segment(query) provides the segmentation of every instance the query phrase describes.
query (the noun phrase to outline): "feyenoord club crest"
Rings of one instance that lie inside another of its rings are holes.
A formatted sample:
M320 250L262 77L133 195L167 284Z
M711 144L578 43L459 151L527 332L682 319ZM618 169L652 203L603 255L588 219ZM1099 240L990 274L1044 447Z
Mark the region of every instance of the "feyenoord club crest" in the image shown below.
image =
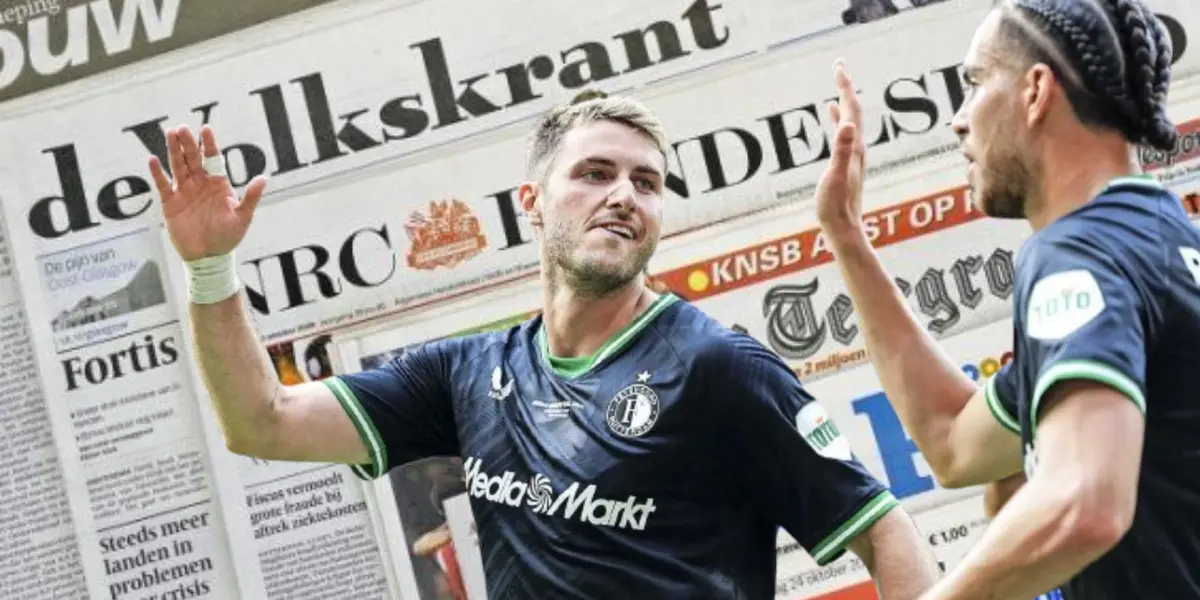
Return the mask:
M647 385L650 376L649 372L643 372L637 376L638 382L621 389L609 402L606 413L608 426L615 433L623 437L638 437L650 430L659 416L660 405L657 393Z

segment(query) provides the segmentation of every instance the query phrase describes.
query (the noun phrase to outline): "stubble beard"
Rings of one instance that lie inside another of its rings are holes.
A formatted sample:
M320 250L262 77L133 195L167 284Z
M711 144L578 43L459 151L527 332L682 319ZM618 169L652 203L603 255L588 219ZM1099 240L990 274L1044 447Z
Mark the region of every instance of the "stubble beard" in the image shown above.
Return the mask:
M1016 152L1010 152L996 158L992 161L995 166L989 169L990 173L982 173L987 179L981 190L973 189L973 193L983 192L983 196L979 200L979 204L985 214L993 218L1010 219L1026 219L1029 202L1036 200L1032 197L1033 187L1038 170L1037 165L1030 165Z
M615 264L575 258L576 251L580 244L564 231L555 231L547 240L548 267L552 269L550 276L551 285L565 285L580 296L592 298L601 298L612 294L628 285L643 272L655 249L655 243L644 243L622 263Z

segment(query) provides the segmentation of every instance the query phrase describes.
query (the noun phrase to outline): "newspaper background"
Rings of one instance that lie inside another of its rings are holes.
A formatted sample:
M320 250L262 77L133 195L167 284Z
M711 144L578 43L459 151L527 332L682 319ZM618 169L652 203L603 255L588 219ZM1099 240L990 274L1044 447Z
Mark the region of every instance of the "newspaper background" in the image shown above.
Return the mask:
M0 515L0 537L6 541L0 548L0 591L7 598L46 598L81 599L87 597L68 500L69 494L55 448L51 424L37 373L33 347L12 264L11 250L4 231L0 227L0 429L0 505L6 508Z
M518 212L514 191L523 174L528 122L487 133L471 145L457 144L420 154L420 162L391 163L358 170L261 205L250 232L238 251L239 273L249 288L262 331L269 342L329 331L532 275L538 262L532 232ZM772 119L794 107L790 85L800 90L802 102L813 110L833 86L801 88L799 81L826 81L836 45L830 44L812 55L790 48L767 54L738 58L697 73L679 75L642 94L662 117L677 143L671 167L685 181L690 197L670 196L664 229L669 238L775 205L791 204L810 192L826 160L820 150L831 131L827 122L804 125L811 128L813 156L801 160L799 153L805 144L793 140L777 150L766 150L772 121L794 136L802 122L800 114ZM879 163L896 170L908 156L937 150L945 161L950 135L940 130L921 136L913 134L876 148ZM912 69L897 60L863 72L864 85L876 90L866 106L883 111L885 83ZM841 50L864 63L875 61L871 29L862 26L838 34ZM925 26L953 29L979 16L950 3L945 10L920 12ZM929 54L929 67L957 62L959 53L933 47L914 34L909 45ZM797 168L780 171L761 158L779 152ZM288 236L279 236L271 224L288 222ZM739 94L738 90L778 89L772 94ZM699 102L711 103L712 111L691 110ZM962 46L967 44L966 29L959 29ZM949 99L940 113L948 119Z
M225 596L237 594L221 520L212 494L207 449L199 428L187 363L182 359L184 331L162 285L164 257L155 230L131 227L79 244L36 244L19 237L20 228L12 228L14 243L27 250L16 260L38 364L67 488L90 597L116 600L181 590L187 594Z
M0 102L95 75L258 24L267 20L294 13L331 0L275 0L255 2L240 2L236 0L162 0L155 2L140 0L1 0L0 6L0 50Z
M199 119L205 105L214 124L248 137L228 151L235 181L245 182L247 165L274 174L268 207L279 205L278 220L328 222L329 207L289 215L307 193L344 198L346 181L426 164L467 148L492 147L478 159L519 155L515 141L532 115L571 93L556 62L558 81L532 88L543 95L522 102L500 69L521 63L536 71L532 58L598 39L612 56L632 57L614 35L658 21L673 23L687 53L672 59L649 54L646 67L600 81L610 91L633 90L662 112L672 130L681 132L672 169L701 197L682 199L690 218L669 223L683 232L759 209L806 199L821 160L800 166L816 144L796 137L823 124L804 115L829 96L813 93L811 81L826 81L829 58L840 48L863 66L859 82L888 142L871 147L876 180L898 185L928 165L951 162L941 124L954 106L952 71L981 5L954 2L831 33L848 2L841 0L804 3L754 2L734 8L701 2L662 4L662 12L617 20L565 9L562 15L515 2L488 4L495 24L553 19L560 38L540 37L538 49L506 36L507 27L482 32L444 13L480 15L477 5L391 1L364 8L343 3L267 23L225 38L0 105L0 134L23 142L0 147L3 210L13 247L37 370L56 444L44 452L58 455L72 528L78 533L78 560L53 526L38 535L8 528L20 543L44 544L71 581L73 560L82 565L93 598L148 591L142 576L158 566L109 574L121 561L165 553L186 577L157 586L213 595L265 597L265 571L296 574L321 556L290 544L323 539L333 522L251 543L250 495L282 491L268 473L315 487L338 471L300 473L313 465L246 464L230 457L202 412L208 404L191 374L178 290L163 290L164 271L179 268L159 234L143 164L167 123ZM281 327L278 315L259 319L278 351L307 369L307 341L381 312L378 297L349 293L338 307L319 303L289 312L304 318ZM455 83L475 73L489 73L480 93L502 108L474 116L459 105L460 122L429 129L437 111L437 76ZM531 235L507 216L496 198L484 222L496 253L503 239L511 253L529 252ZM1200 113L1179 108L1200 61L1179 42L1173 93L1176 118ZM399 133L397 120L420 131L382 145L356 144L353 123ZM434 69L421 62L429 31L412 26L428 15L447 59ZM913 95L932 101L934 113L891 110L887 95ZM1195 3L1162 0L1150 4L1186 23L1197 22ZM474 278L439 268L432 278L447 296ZM1195 161L1172 166L1173 185L1194 187ZM689 27L688 10L713 17L712 38ZM418 90L425 127L406 112L403 94ZM352 485L341 481L321 488L341 493L340 506L357 507ZM276 255L312 237L274 232ZM430 171L431 182L475 176L470 162L462 170ZM368 525L360 520L340 532L363 545ZM718 224L704 235L728 246L733 241ZM40 204L47 213L34 235L29 210ZM424 210L446 190L413 201L406 209ZM520 171L519 164L504 179L485 192L507 189ZM20 433L36 437L39 420L19 421ZM766 159L754 170L752 137ZM768 172L787 159L798 164L791 171ZM327 320L324 330L300 327L308 320ZM270 500L254 506L276 511L285 500ZM212 477L216 464L240 478ZM286 292L274 289L270 302L287 303ZM307 278L301 293L311 295L318 281ZM879 33L888 32L885 49L906 48L880 53ZM338 67L361 63L368 76ZM744 86L735 95L713 81ZM788 9L794 21L804 28L782 26ZM698 97L714 111L694 111ZM417 305L400 294L399 309ZM334 38L355 40L357 44L330 44ZM370 586L381 576L367 567ZM783 145L770 127L783 128ZM722 25L730 37L717 45ZM365 106L375 114L350 116Z

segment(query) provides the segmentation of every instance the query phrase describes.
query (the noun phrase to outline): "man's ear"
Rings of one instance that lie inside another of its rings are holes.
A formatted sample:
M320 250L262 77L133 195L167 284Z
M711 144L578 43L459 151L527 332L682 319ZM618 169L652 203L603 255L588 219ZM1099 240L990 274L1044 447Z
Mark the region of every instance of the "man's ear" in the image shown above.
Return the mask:
M1054 97L1061 88L1054 73L1047 65L1039 63L1029 69L1024 78L1023 107L1026 114L1027 126L1033 128L1041 124L1049 115Z
M526 182L521 185L518 192L521 205L524 212L531 225L538 227L542 227L541 202L541 186L535 182Z

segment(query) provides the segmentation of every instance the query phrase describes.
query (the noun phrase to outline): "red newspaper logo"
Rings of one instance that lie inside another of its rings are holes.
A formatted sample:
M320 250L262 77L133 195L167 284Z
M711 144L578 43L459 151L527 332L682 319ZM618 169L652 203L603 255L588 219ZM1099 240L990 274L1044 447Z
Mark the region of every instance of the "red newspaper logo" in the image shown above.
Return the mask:
M481 253L487 246L487 240L483 234L478 220L465 202L456 199L432 201L427 215L418 210L411 213L405 224L405 229L412 245L407 257L407 264L414 269L431 270L440 267L453 268Z

